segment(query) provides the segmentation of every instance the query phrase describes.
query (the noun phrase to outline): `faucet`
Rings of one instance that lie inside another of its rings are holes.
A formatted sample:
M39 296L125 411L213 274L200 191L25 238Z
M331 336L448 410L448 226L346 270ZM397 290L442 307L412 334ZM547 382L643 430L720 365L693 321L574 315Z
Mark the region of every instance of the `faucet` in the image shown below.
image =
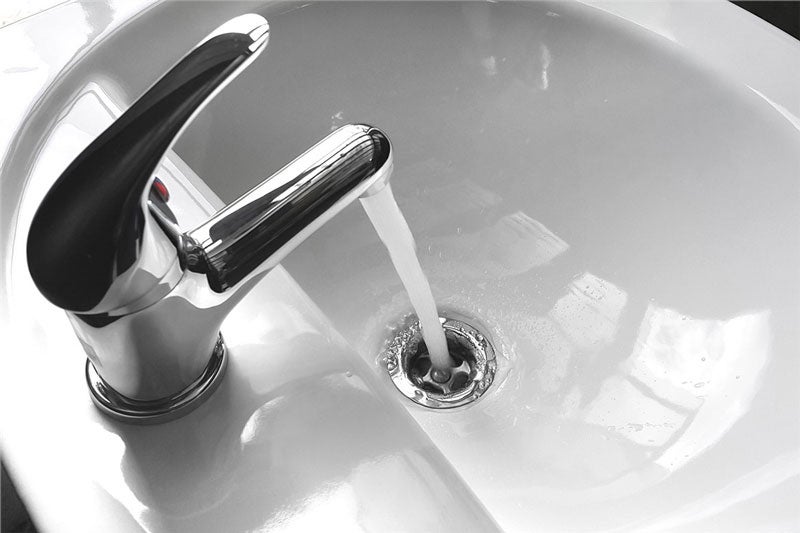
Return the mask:
M268 42L269 26L262 16L247 13L228 21L213 31L167 72L65 169L41 202L30 227L27 244L28 268L38 289L52 303L64 309L87 355L86 377L94 404L104 413L125 422L158 423L184 415L210 396L222 379L228 358L220 327L224 319L249 290L302 241L354 200L380 192L388 182L393 164L390 140L375 127L357 124L343 126L193 230L184 232L162 198L154 194L155 170L175 139L204 105L262 52Z

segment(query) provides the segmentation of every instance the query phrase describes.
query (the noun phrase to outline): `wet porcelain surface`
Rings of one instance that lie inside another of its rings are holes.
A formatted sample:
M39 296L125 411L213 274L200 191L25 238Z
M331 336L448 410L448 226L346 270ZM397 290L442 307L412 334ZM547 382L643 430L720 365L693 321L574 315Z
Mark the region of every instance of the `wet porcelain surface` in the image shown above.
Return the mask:
M347 122L371 122L387 131L396 149L393 189L416 237L420 256L442 309L474 317L492 334L500 365L494 389L472 407L443 413L412 406L395 393L378 360L386 329L410 309L386 254L358 205L348 208L283 262L292 277L277 271L228 322L232 359L229 378L212 402L181 422L154 429L128 428L102 419L93 411L81 377L82 355L64 317L33 292L20 255L4 266L4 329L12 348L4 353L3 447L39 515L53 528L70 522L58 497L71 490L100 527L118 520L145 530L298 527L322 517L370 530L417 529L462 518L497 522L505 530L620 530L681 531L792 530L800 524L795 497L800 484L800 403L798 362L800 203L800 103L786 88L800 68L799 47L724 3L612 4L325 4L319 5L177 4L154 6L132 20L116 4L65 5L23 25L38 60L14 66L47 96L18 113L30 119L19 129L3 163L3 220L16 210L23 190L32 203L79 148L71 135L53 133L89 81L120 102L129 102L221 19L254 9L269 18L273 36L267 53L200 115L175 148L179 156L225 201L233 200L332 129ZM43 28L71 15L87 23L53 59L44 58ZM26 391L10 377L41 375L37 390L61 394L57 417L48 398L29 399L18 411L8 407ZM410 514L383 504L402 493L417 496L419 523L409 523ZM777 64L741 52L728 34L745 35ZM453 514L441 517L425 499L445 487ZM6 252L16 247L15 225L2 228ZM111 27L122 24L104 43L91 47ZM52 81L70 60L70 72ZM46 471L55 481L42 487Z
M269 72L290 69L277 49L257 83L269 94L286 94L263 104L271 116L298 112L293 102L327 100L327 113L316 112L317 121L370 120L383 125L397 147L394 189L416 238L421 259L441 308L474 317L493 332L501 355L496 389L474 406L456 413L430 412L407 403L407 407L504 528L519 531L534 523L546 530L680 528L705 531L797 525L798 515L791 503L798 481L798 308L800 136L795 125L754 91L714 73L680 47L581 6L492 5L396 7L396 13L317 7L286 22L288 35L319 26L303 38L307 47L327 51L302 57L311 70L337 62L322 91L269 77ZM283 264L380 374L378 356L386 329L410 308L383 248L359 209L353 209L318 233ZM359 18L371 21L365 41L334 38L355 33ZM366 83L346 75L362 64L377 74ZM210 127L210 145L227 133ZM373 35L379 49L360 52ZM428 36L434 31L448 35L435 41Z

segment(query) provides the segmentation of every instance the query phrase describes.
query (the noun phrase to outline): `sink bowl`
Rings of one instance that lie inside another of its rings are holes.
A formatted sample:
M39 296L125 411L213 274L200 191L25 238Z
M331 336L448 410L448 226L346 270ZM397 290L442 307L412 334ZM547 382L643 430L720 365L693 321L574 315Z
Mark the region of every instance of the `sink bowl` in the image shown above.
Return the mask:
M1 122L3 286L2 452L44 530L248 531L307 530L335 523L354 530L677 531L793 530L800 527L796 498L800 485L800 361L797 357L800 310L800 99L800 43L727 3L510 3L132 4L109 2L64 5L0 30L0 45L20 52L4 66L12 112ZM35 292L22 251L33 210L64 166L143 90L221 20L253 10L270 20L271 36L267 52L211 103L181 137L159 170L174 191L183 191L190 223L233 200L332 130L349 122L376 124L391 136L395 153L394 192L415 236L419 256L442 312L479 324L495 345L499 370L490 391L468 407L434 412L407 401L393 388L383 361L386 340L412 309L385 251L360 207L353 204L305 242L236 309L223 328L231 353L231 366L220 390L194 414L159 427L133 427L104 418L92 408L81 373L85 356L64 315Z

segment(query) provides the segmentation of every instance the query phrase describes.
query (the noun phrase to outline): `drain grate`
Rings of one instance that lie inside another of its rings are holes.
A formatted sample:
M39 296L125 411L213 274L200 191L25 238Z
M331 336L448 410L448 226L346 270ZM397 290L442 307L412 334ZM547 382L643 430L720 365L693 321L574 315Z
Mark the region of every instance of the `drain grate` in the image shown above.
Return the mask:
M416 403L430 408L445 409L466 405L480 398L490 386L495 376L496 364L494 348L483 333L463 321L441 317L449 351L454 363L451 368L439 370L433 367L428 351L421 334L421 330L418 320L398 330L388 346L386 359L387 369L395 386L402 394Z

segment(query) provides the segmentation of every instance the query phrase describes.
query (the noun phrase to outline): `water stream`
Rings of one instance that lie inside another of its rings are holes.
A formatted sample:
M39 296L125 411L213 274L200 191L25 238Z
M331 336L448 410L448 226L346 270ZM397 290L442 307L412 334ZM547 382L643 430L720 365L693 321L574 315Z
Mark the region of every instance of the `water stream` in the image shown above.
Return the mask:
M424 340L429 352L432 365L438 369L446 369L452 366L452 362L429 283L422 269L416 254L416 247L413 236L405 219L396 202L389 183L382 191L372 196L361 199L362 204L379 236L389 251L391 259L406 290L419 320Z

